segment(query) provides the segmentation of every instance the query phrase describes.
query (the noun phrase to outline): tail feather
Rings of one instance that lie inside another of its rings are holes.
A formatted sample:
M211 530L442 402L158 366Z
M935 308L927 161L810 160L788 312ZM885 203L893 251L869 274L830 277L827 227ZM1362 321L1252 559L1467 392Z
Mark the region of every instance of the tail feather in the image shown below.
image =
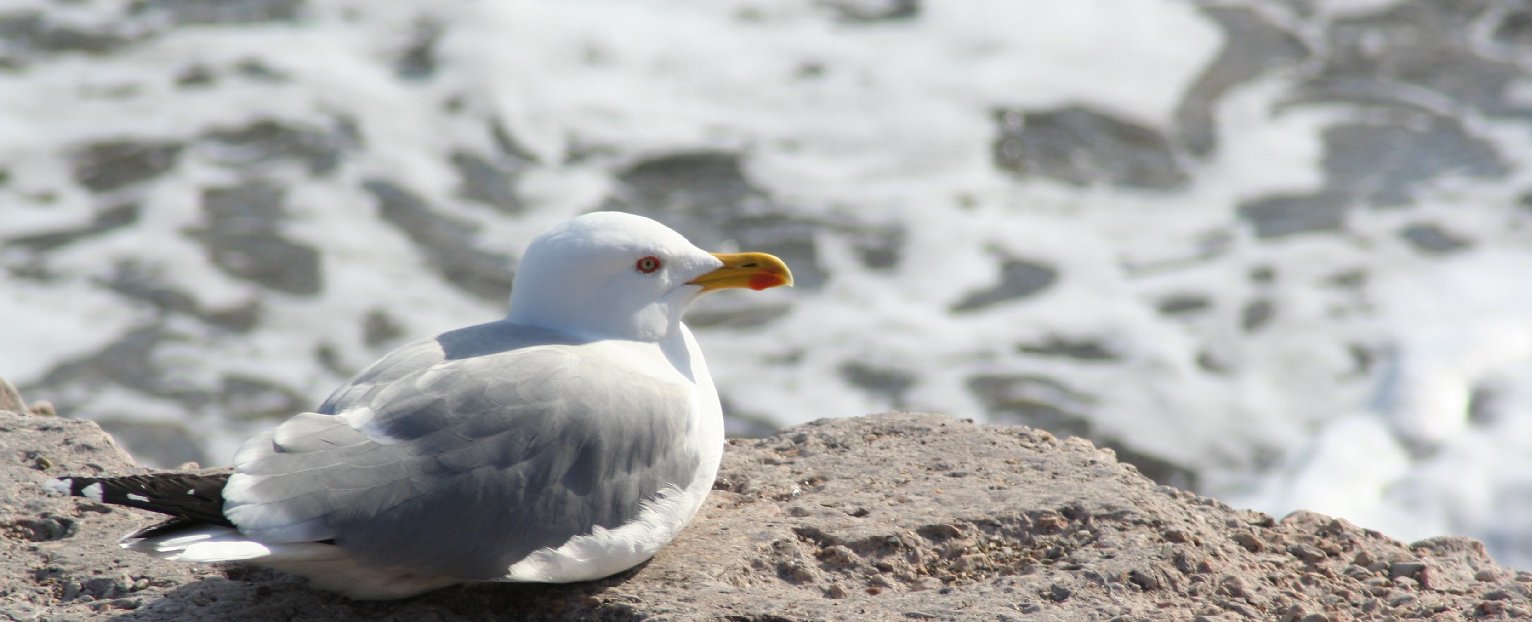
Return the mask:
M164 473L100 478L92 477L69 477L50 480L44 484L44 489L56 494L85 497L103 503L132 507L168 515L180 519L229 527L234 525L223 514L224 501L222 491L229 477L228 473L201 474L185 473Z
M120 541L125 542L179 535L182 532L208 526L210 525L203 521L179 517L173 517L157 523L140 528L123 536Z
M365 600L399 599L463 582L457 577L417 575L397 568L378 568L359 562L331 540L312 542L268 542L253 539L241 533L222 513L222 492L230 474L167 473L116 477L67 477L46 481L44 487L49 493L85 497L99 502L143 509L171 516L167 519L125 535L118 543L122 548L166 560L201 563L235 562L256 564L308 578L315 586Z

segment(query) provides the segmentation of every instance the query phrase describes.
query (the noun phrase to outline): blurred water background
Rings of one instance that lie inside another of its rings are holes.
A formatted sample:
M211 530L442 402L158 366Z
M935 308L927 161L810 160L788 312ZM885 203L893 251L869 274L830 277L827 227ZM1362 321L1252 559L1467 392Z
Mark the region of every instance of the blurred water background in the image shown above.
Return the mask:
M0 374L69 415L96 419L147 464L226 464L240 438L315 404L353 372L401 342L501 316L518 252L547 225L590 209L620 209L660 218L705 248L773 251L794 266L798 288L704 298L691 315L738 435L810 420L905 408L1036 426L1106 444L1155 479L1279 515L1299 507L1335 514L1406 540L1452 532L1483 539L1499 561L1532 569L1532 2L1501 0L1120 0L923 2L919 0L424 1L300 0L0 0Z

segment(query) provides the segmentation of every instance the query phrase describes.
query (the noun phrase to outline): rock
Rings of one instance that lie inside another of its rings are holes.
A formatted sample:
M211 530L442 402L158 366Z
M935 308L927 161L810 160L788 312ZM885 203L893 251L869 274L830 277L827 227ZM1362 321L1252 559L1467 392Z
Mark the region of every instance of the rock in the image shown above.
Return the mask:
M1162 191L1182 188L1189 182L1189 175L1182 165L1175 145L1157 129L1125 119L1108 112L1078 105L1045 110L1001 109L993 113L998 135L992 146L993 161L996 167L1019 177L1043 177L1079 186L1102 182L1120 187Z
M283 204L285 191L278 185L266 180L251 180L239 185L207 189L203 192L202 207L206 224L183 232L204 247L213 265L231 277L252 282L270 289L297 295L312 296L320 293L323 287L319 250L288 239L281 234L280 223L285 218Z
M1000 303L1029 297L1050 288L1058 279L1058 270L1047 264L1020 258L1005 257L1000 266L1001 277L1000 282L991 287L970 293L961 300L953 304L949 309L954 313L966 313L981 310Z
M1399 231L1399 235L1419 251L1426 254L1447 254L1467 250L1473 246L1473 241L1469 239L1453 233L1433 223L1417 223L1406 226Z
M399 184L383 179L363 181L363 188L377 200L380 218L397 229L420 248L434 267L446 280L459 288L484 300L503 301L509 296L512 274L507 268L513 265L512 259L502 254L479 249L474 244L477 233L476 225L458 217L439 212L423 197Z
M82 185L95 192L107 192L158 177L167 172L177 164L184 145L173 142L120 139L92 143L81 148L75 155L75 179Z
M902 619L1333 619L1495 615L1532 610L1532 574L1498 567L1476 542L1455 538L1429 540L1411 547L1329 517L1300 512L1281 522L1154 483L1082 439L1061 440L1031 428L979 424L936 415L897 413L813 422L766 438L730 441L713 495L697 520L675 542L642 567L602 581L569 585L484 584L450 588L401 602L356 602L305 587L302 581L266 570L171 563L124 551L114 545L120 534L155 519L147 513L41 494L42 480L71 473L130 473L140 470L93 421L3 412L0 423L0 569L0 611L21 612L27 619L254 620L678 619L869 620ZM1345 569L1388 559L1388 574L1430 574L1431 587L1354 579Z
M212 129L199 136L199 146L206 157L224 167L248 173L279 163L297 163L313 175L324 175L333 172L341 163L347 150L357 147L362 139L348 120L337 117L331 127L308 125L262 117L247 124ZM257 65L242 68L246 73L267 74L270 70ZM274 74L267 79L277 79Z
M7 381L0 377L0 411L19 412L27 412L27 406L18 390Z
M306 3L302 0L257 0L241 2L225 2L218 0L144 0L132 4L134 12L161 14L175 23L186 24L246 24L295 21Z

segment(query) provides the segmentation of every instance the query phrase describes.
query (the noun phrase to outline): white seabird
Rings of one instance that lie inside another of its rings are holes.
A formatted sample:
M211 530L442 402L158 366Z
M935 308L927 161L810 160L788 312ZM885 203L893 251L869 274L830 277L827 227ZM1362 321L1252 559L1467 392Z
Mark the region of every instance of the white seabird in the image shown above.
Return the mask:
M123 547L174 561L252 563L304 576L314 585L360 599L394 599L472 581L571 582L602 578L641 564L677 535L693 517L711 489L722 455L723 425L718 397L698 345L680 317L701 293L734 286L761 289L793 283L784 262L764 253L710 254L654 220L616 212L597 212L565 221L538 237L528 246L513 282L509 316L502 320L455 330L392 351L335 391L316 412L301 413L241 446L231 474L168 473L104 478L78 477L50 480L48 490L169 514L175 518L124 536Z

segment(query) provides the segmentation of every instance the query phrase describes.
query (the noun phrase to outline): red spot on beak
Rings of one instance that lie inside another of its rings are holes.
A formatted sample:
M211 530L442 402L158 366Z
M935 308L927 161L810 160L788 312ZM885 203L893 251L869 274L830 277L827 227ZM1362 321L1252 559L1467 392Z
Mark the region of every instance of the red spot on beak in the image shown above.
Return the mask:
M780 277L774 274L763 273L750 276L748 282L748 286L753 290L759 291L765 289L782 285L785 281Z

